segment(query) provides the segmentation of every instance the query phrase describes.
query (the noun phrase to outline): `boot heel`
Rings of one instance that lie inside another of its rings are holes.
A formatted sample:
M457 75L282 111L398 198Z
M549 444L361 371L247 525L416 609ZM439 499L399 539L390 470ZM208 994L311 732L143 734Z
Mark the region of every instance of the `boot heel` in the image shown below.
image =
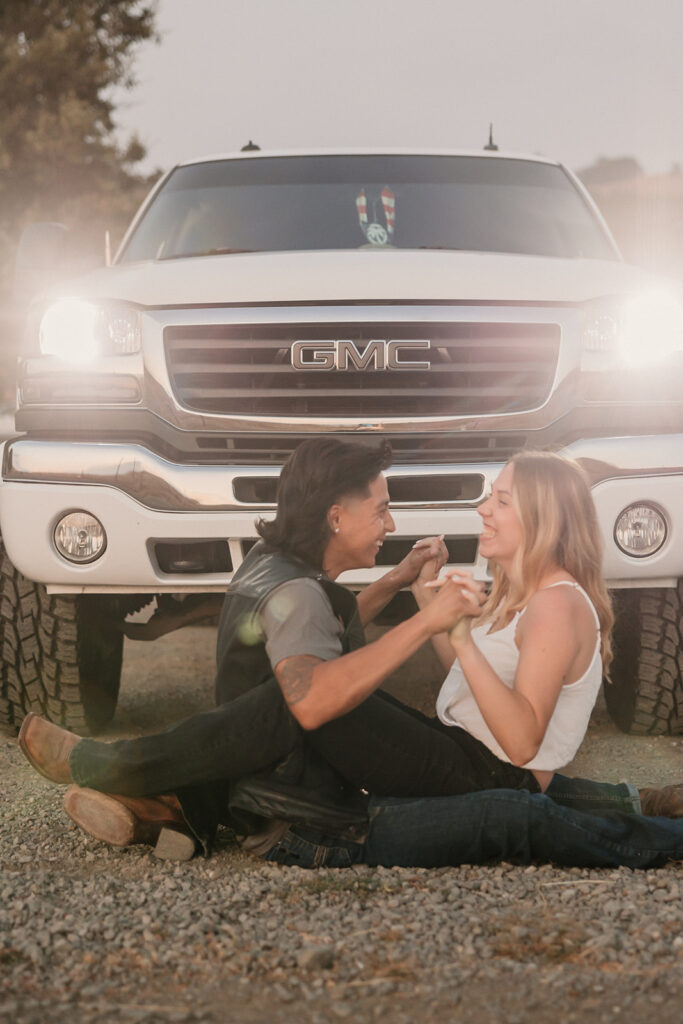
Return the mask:
M183 831L169 827L163 827L160 832L153 852L156 857L163 860L182 861L188 861L196 854L196 842L193 836Z

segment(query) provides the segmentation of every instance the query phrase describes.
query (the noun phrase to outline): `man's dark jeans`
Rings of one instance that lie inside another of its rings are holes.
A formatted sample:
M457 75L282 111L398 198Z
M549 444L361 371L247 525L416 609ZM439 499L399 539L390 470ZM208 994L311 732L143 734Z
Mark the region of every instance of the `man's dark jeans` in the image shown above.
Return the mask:
M504 860L512 863L553 862L563 866L644 868L662 866L667 860L683 858L683 821L612 812L599 816L560 806L546 795L504 789L450 797L404 799L372 798L369 829L365 843L346 842L294 825L265 857L271 862L302 867L346 867L356 863L387 866L426 867L454 866Z
M69 759L73 780L80 785L131 797L173 792L243 777L263 769L287 755L301 739L302 733L287 707L274 679L228 703L189 718L160 733L111 743L85 739L78 743ZM304 735L307 741L351 784L379 796L418 797L445 796L500 788L538 792L539 787L532 773L499 760L484 745L464 731L430 719L383 694L375 694L350 713ZM557 803L599 812L606 809L638 810L629 787L566 779L552 785L549 793Z
M531 773L499 760L481 743L462 730L445 727L436 719L429 719L384 694L374 694L348 714L310 732L303 733L289 711L274 679L227 703L188 718L160 733L107 744L86 738L77 745L70 758L71 775L78 784L130 796L152 795L225 779L234 780L260 770L286 756L303 737L352 785L383 795L441 795L501 787L539 789Z

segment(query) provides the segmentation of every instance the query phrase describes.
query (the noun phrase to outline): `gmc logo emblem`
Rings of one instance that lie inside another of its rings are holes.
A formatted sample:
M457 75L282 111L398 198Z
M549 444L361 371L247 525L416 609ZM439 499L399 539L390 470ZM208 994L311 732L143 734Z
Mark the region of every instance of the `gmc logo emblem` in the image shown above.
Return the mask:
M295 341L291 349L291 365L298 370L347 370L352 369L360 371L371 370L430 370L430 360L416 360L407 358L407 354L420 350L430 350L430 339L415 339L413 340L370 340L361 351L352 340Z

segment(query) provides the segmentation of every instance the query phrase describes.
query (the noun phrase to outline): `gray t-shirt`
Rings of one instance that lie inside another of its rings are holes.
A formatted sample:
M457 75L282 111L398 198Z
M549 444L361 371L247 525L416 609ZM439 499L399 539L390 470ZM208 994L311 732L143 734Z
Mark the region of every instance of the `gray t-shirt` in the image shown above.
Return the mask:
M334 614L328 597L316 581L310 578L299 578L283 584L273 591L259 609L260 620L266 639L266 651L273 668L286 658L298 655L312 655L323 660L331 660L342 653L341 636L343 631L341 622ZM264 821L263 828L252 835L242 838L243 848L262 857L279 841L289 828L289 823L277 819Z
M273 669L286 658L298 655L311 655L326 661L338 657L342 652L341 638L343 631L342 623L334 614L329 599L320 585L312 578L299 578L287 582L276 588L261 606L259 612L262 626L266 639L266 650Z

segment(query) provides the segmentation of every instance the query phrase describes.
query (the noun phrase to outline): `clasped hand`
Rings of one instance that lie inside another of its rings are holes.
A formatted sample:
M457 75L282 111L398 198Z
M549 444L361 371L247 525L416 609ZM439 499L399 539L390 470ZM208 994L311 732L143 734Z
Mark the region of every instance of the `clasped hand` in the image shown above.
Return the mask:
M421 539L416 542L410 552L396 567L396 573L399 580L400 586L410 586L422 578L433 579L446 563L448 556L448 552L443 540L443 536L435 536Z
M452 646L457 649L458 645L469 639L472 619L478 617L486 598L484 584L474 579L471 573L455 569L451 569L437 579L426 580L423 585L426 590L439 591L427 607L434 632L447 632Z

